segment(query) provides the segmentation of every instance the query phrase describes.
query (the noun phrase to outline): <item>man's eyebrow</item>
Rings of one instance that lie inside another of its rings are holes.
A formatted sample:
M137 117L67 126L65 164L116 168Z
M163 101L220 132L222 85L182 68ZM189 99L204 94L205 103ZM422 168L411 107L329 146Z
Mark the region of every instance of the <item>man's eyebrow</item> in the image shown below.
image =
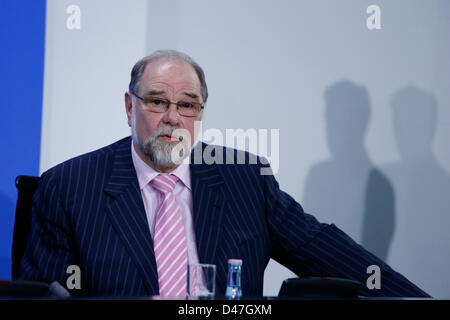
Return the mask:
M157 95L163 94L166 92L163 90L158 90L154 89L149 91L145 94L146 96Z
M183 94L187 96L195 99L199 98L199 95L195 93L191 92L183 92Z

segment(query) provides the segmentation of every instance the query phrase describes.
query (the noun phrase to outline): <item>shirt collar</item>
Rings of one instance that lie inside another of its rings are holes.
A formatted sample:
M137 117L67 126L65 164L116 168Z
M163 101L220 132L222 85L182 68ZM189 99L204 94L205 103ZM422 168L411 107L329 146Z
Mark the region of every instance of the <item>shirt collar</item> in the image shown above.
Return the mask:
M141 190L153 179L160 173L145 163L137 153L134 147L134 141L131 144L131 149L133 164L136 171L139 184ZM178 177L178 178L188 189L192 191L191 186L190 166L189 165L190 160L189 157L186 157L181 164L174 169L171 173Z

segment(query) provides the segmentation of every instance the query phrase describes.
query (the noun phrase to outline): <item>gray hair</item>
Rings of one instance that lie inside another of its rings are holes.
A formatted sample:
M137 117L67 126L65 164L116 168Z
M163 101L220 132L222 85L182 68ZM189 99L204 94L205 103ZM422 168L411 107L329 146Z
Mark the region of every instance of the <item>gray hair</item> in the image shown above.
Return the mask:
M205 75L203 69L190 57L186 54L175 50L159 50L143 58L136 63L133 68L131 72L131 79L129 85L129 92L133 93L137 93L139 89L141 78L148 63L160 58L175 58L179 59L188 63L192 66L196 73L200 82L201 88L201 94L203 99L203 103L206 103L208 96L208 91L205 79Z

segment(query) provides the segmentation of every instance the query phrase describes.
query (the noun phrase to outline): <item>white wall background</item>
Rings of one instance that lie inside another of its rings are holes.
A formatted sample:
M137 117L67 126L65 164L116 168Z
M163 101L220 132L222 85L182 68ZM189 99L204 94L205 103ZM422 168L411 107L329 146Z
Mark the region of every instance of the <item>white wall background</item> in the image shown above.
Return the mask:
M189 53L205 70L210 93L204 120L204 128L280 129L280 168L277 178L281 186L321 221L334 223L388 262L394 268L434 296L450 296L450 277L446 274L450 266L450 203L450 152L447 141L450 134L450 86L449 2L444 0L372 1L363 0L279 1L136 0L132 1L82 0L48 0L41 172L68 158L101 147L129 134L123 102L132 66L140 57L157 49L170 48ZM266 270L264 294L277 295L282 279L294 276L291 272L272 261ZM81 7L81 30L66 29L66 9L71 3ZM366 8L373 3L381 7L381 30L368 30ZM329 98L324 97L327 89L331 90Z

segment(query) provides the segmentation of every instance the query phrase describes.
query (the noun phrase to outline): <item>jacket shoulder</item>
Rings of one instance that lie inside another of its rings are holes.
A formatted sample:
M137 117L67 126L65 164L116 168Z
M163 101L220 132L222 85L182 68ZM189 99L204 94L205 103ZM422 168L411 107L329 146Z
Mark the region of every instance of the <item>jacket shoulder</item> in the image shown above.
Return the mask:
M98 170L107 171L111 169L114 157L119 150L123 150L130 147L131 139L130 137L126 137L109 145L87 153L69 159L45 171L41 176L41 180L45 181L51 178L58 178L62 184L67 179L75 180L77 176L76 172L80 172L84 175L97 172Z

